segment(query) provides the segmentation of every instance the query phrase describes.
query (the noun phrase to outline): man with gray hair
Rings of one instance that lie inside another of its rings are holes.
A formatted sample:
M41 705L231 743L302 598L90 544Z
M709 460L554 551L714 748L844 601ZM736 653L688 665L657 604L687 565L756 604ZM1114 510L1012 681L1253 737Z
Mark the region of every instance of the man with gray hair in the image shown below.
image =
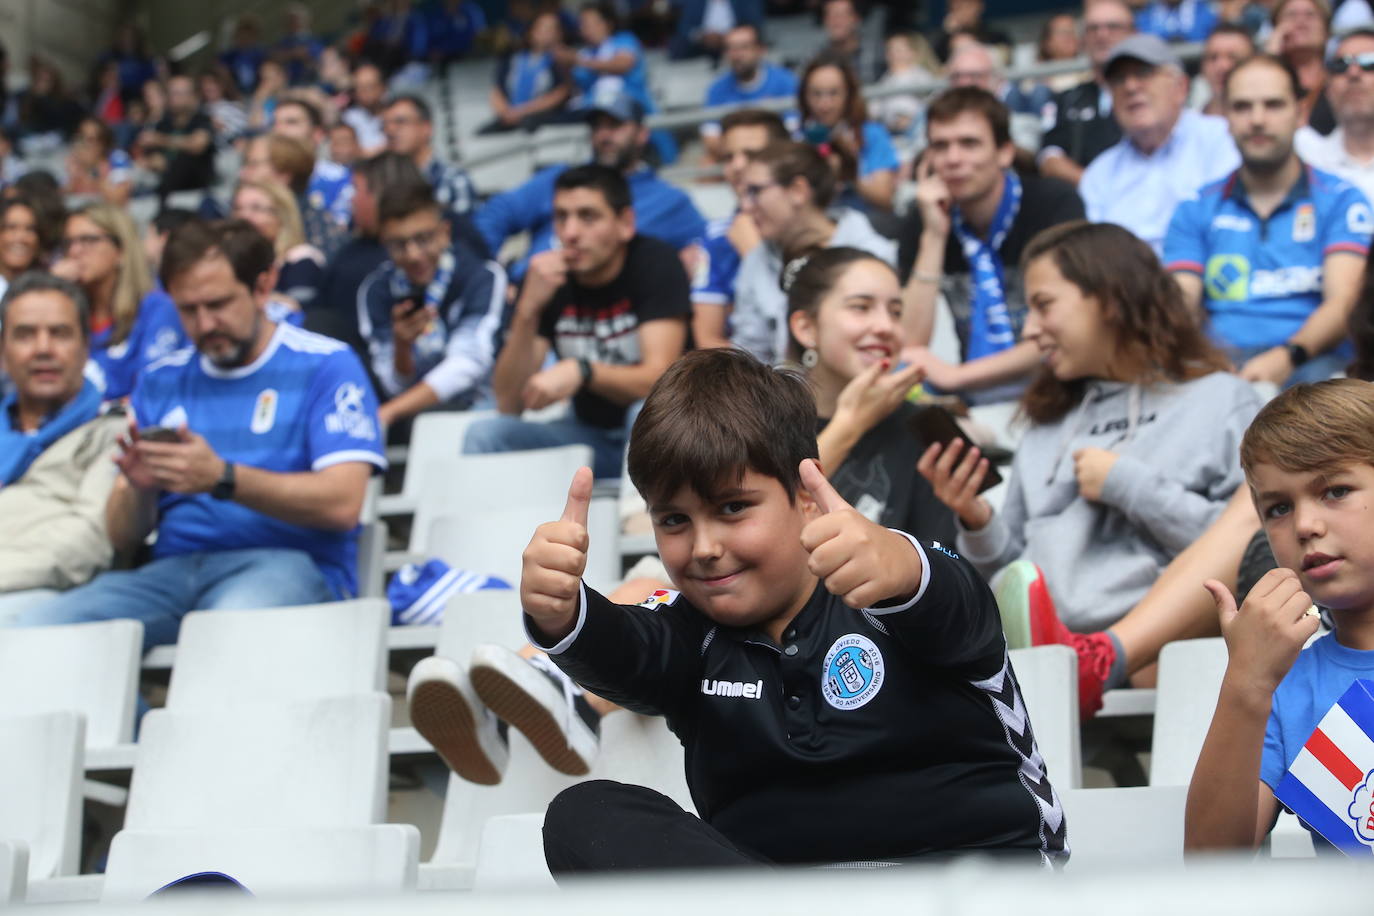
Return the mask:
M36 271L19 276L0 302L0 348L15 390L0 402L0 623L27 606L42 601L59 590L82 584L111 563L112 550L104 532L103 509L118 470L110 459L118 434L127 422L118 411L100 415L101 395L93 383L82 376L89 350L89 307L84 293L72 282Z
M1185 109L1189 84L1178 58L1166 43L1154 35L1139 33L1120 41L1107 58L1102 70L1112 94L1113 111L1124 138L1095 158L1085 170L1078 189L1091 221L1116 223L1130 230L1159 252L1175 207L1202 187L1234 171L1241 161L1224 119Z

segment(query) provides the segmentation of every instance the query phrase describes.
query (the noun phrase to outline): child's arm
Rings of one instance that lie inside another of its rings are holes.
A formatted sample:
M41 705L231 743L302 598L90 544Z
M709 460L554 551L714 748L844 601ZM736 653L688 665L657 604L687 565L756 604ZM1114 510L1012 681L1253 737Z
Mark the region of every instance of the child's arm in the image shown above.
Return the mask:
M1318 620L1305 614L1311 603L1294 571L1282 568L1269 571L1252 589L1239 611L1229 590L1214 579L1205 584L1216 602L1229 657L1217 707L1190 784L1185 819L1185 848L1190 851L1255 848L1273 824L1278 809L1272 790L1259 779L1266 728L1275 690L1292 666L1307 639L1317 631Z

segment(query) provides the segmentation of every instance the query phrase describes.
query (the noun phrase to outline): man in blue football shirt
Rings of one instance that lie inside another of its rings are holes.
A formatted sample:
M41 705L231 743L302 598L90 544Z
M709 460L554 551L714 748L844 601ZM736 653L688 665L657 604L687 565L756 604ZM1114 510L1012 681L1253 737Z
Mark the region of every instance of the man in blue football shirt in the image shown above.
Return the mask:
M1237 65L1224 83L1224 109L1243 163L1237 171L1178 205L1164 243L1164 263L1177 279L1188 301L1207 312L1212 337L1227 351L1245 379L1283 385L1324 379L1343 369L1352 354L1344 343L1348 319L1360 289L1374 218L1362 192L1335 176L1305 165L1293 151L1294 136L1301 121L1297 77L1289 65L1276 57L1257 55Z
M272 132L295 139L317 154L306 192L306 197L311 206L326 213L341 226L348 226L351 219L353 192L351 169L319 155L325 136L323 120L320 111L311 103L297 96L280 99L273 113Z
M161 275L194 344L149 366L131 397L135 416L114 460L122 472L106 504L105 524L116 553L132 555L156 529L151 561L133 570L109 572L21 615L19 625L44 625L122 618L142 621L145 648L175 641L181 618L190 610L300 605L346 598L356 594L356 542L366 485L374 470L385 467L375 399L358 357L342 343L266 318L265 309L272 289L274 252L270 243L245 222L209 224L197 219L173 231L164 250Z
M792 71L766 60L767 48L757 25L742 22L729 30L724 39L724 59L729 69L708 87L705 99L706 107L751 103L773 98L796 98L798 81ZM721 121L709 121L701 125L700 132L708 153L714 157L720 154ZM791 111L789 118L795 122L796 113Z

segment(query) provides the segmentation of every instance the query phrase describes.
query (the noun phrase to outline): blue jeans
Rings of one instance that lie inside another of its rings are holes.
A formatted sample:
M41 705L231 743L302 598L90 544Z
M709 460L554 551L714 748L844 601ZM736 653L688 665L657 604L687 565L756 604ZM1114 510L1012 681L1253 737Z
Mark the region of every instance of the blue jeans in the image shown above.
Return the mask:
M295 550L264 548L195 553L158 559L134 570L105 572L87 584L19 613L13 626L43 626L116 619L134 619L144 623L143 648L175 643L182 617L191 610L248 609L321 603L336 600L318 567L306 552Z
M468 428L463 445L463 454L485 454L548 448L583 443L593 449L594 457L593 466L594 476L599 479L620 478L627 440L627 431L638 411L638 403L630 409L625 427L601 428L584 423L572 415L548 422L526 421L514 416L500 416L474 422Z

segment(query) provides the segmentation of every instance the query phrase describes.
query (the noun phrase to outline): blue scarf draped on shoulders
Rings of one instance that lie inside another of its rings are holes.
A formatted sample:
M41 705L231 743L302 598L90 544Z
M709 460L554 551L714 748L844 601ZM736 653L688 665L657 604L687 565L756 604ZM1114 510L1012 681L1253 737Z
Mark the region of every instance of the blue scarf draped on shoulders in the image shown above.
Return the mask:
M84 379L81 392L30 434L13 428L12 413L17 403L17 395L13 393L0 402L0 486L8 485L20 479L34 461L49 447L68 433L98 416L102 397L98 389L89 379Z
M957 206L952 213L952 228L970 266L972 283L972 295L970 328L966 348L966 359L971 360L991 355L1010 348L1016 343L1014 330L1007 307L1003 266L998 252L1018 214L1022 196L1022 182L1012 169L1005 172L1003 194L986 239L981 238L966 224Z

